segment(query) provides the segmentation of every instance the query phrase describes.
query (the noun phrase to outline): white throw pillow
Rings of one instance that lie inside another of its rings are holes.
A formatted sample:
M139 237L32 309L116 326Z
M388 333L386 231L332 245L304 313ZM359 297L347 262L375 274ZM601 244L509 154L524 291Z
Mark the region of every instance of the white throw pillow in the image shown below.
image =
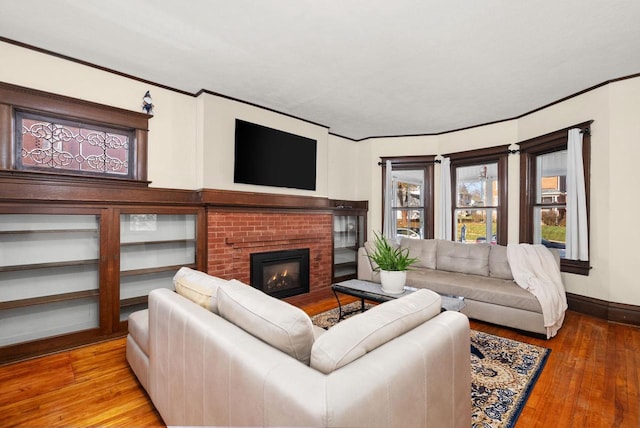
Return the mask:
M440 313L441 307L441 297L433 291L422 289L406 296L378 305L361 314L356 315L337 324L316 340L312 347L310 365L314 369L326 374L330 373L359 358L369 352L414 328Z
M219 286L229 281L212 276L200 271L194 270L187 267L183 267L178 270L173 279L176 292L186 298L214 313L218 314L217 295Z
M274 347L308 365L312 346L315 338L313 325L308 315L300 309L284 301L272 297L255 288L236 280L229 280L225 286L218 289L218 306L219 312L222 317Z

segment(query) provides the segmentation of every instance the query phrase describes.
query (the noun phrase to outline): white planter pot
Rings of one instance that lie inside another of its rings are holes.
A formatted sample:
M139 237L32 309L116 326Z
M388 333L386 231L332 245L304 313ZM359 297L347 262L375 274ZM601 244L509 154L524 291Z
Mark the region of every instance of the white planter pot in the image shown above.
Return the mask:
M380 276L382 287L382 291L389 294L401 294L404 292L404 288L406 281L407 271L388 271L380 270Z

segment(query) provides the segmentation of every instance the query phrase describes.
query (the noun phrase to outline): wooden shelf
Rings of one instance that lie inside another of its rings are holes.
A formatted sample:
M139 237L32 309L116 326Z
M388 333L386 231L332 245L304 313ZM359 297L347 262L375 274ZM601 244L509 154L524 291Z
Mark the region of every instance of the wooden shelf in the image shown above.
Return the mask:
M129 246L144 245L174 244L175 243L188 244L196 242L196 239L179 239L175 240L167 240L149 241L127 242L120 242L121 247Z
M197 269L196 264L186 264L184 265L178 265L149 268L138 269L123 271L120 272L120 276L123 277L140 275L171 271L178 271L181 267L185 266L190 268Z
M99 295L99 290L85 290L82 291L60 294L23 299L4 302L0 302L0 310L11 309L59 302L80 299L90 297L95 297Z
M124 299L120 300L120 308L127 307L143 304L147 304L148 300L148 296L144 295L146 296L142 296Z
M99 261L98 259L89 259L85 260L79 260L59 262L36 263L32 264L4 266L0 267L0 272L8 272L30 270L39 269L54 268L76 266L93 265L97 265Z
M49 229L35 230L29 229L31 230L20 230L0 231L0 235L30 234L35 234L58 233L97 233L99 229Z

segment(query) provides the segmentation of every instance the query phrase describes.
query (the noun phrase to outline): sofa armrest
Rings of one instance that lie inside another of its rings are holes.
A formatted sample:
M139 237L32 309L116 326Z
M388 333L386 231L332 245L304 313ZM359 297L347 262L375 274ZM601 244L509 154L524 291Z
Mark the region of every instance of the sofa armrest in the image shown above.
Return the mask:
M370 260L367 254L365 247L361 247L358 249L357 272L357 279L362 280L376 282L380 282L379 276L379 272L374 271Z

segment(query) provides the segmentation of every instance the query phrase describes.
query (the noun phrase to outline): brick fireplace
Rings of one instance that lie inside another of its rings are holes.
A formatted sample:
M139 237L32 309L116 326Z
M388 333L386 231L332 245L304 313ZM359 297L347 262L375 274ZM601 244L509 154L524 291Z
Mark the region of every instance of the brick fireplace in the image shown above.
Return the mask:
M305 300L312 300L329 295L332 276L332 213L327 210L262 210L251 208L244 209L238 208L233 209L210 207L207 211L207 236L208 254L207 269L209 274L228 279L237 279L247 284L250 284L250 264L251 254L303 248L309 248L309 293L286 299L293 302Z

